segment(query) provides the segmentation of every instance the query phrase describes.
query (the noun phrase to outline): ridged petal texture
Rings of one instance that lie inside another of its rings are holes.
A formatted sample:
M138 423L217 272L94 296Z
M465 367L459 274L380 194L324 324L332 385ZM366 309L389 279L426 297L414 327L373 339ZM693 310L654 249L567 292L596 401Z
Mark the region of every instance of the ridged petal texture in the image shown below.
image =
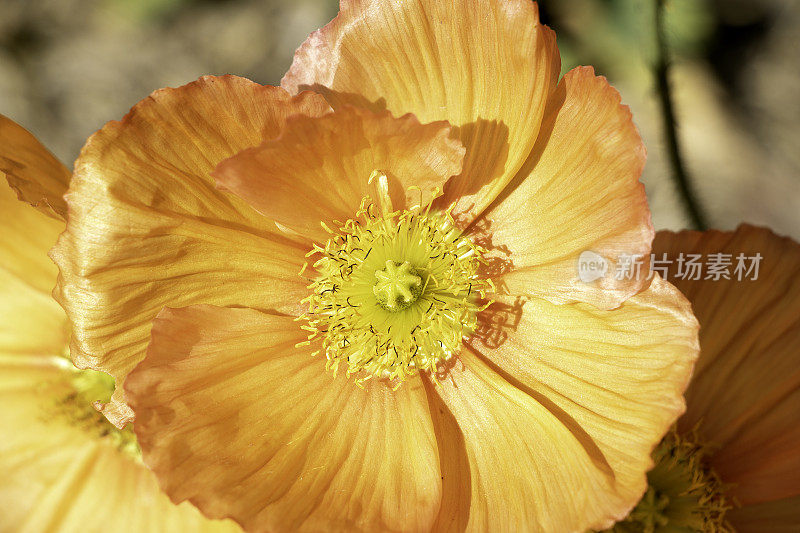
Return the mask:
M121 122L111 122L90 138L77 161L68 199L69 217L68 227L52 253L62 272L57 296L73 322L72 356L78 366L85 366L111 373L120 385L129 371L144 357L152 320L162 307L204 303L283 309L296 307L305 292L305 280L285 273L299 271L307 248L290 241L269 221L235 196L219 192L210 173L220 161L278 134L287 116L298 113L320 115L329 109L319 97L309 93L292 98L279 88L262 86L240 77L206 77L180 88L159 90L138 104ZM133 418L119 387L104 412L120 427Z
M538 299L524 306L518 327L503 332L509 337L501 346L487 347L495 338L477 339L454 363L439 385L415 378L394 392L383 382L371 380L363 391L342 375L335 378L304 348L294 348L305 336L290 318L246 310L198 306L161 312L146 360L129 376L127 389L137 416L136 428L147 462L165 482L165 488L175 500L190 499L212 517L233 516L252 531L337 529L367 531L376 529L422 531L459 526L478 531L496 528L578 532L588 526L603 527L624 516L645 490L650 450L684 409L682 395L697 351L696 324L685 301L672 286L656 278L651 288L615 311L601 311L588 306L557 306ZM486 312L485 320L493 321L498 314Z
M311 35L296 53L294 62L281 84L292 93L309 87L324 94L335 107L347 103L389 110L397 115L412 112L423 122L446 120L458 129L454 132L467 149L463 172L448 185L448 201L457 201L475 213L482 211L516 174L528 156L537 137L548 96L555 88L560 69L560 59L552 30L540 24L536 5L526 0L494 1L415 1L343 0L335 21Z
M321 118L298 115L291 118L283 128L280 138L265 142L261 146L244 151L219 165L213 174L220 186L233 192L271 219L313 241L324 243L331 237L321 224L336 229L342 222L354 217L362 200L375 188L369 182L374 170L387 176L389 192L395 209L406 209L415 204L424 206L430 203L433 191L441 190L447 180L461 171L464 149L458 140L450 138L451 129L447 121L422 125L412 114L396 119L387 111L377 113L349 106Z
M153 473L139 461L124 453L106 437L87 432L61 413L58 406L75 391L70 381L76 371L65 357L69 335L69 327L64 312L49 294L56 281L57 270L46 254L65 225L48 209L43 209L49 218L26 203L41 193L43 172L55 172L45 177L54 183L66 172L39 143L28 142L22 163L14 144L0 145L0 160L14 162L17 192L0 182L0 358L0 469L3 473L0 483L0 531L16 533L110 531L125 533L192 531L216 533L241 531L234 523L208 520L189 504L173 505L160 490ZM0 130L24 130L4 117L0 117ZM60 198L66 190L65 182L60 189L47 186L52 199ZM25 131L27 140L36 140ZM48 201L47 206L59 204Z
M393 531L428 530L440 506L441 485L435 436L419 377L394 392L388 384L374 379L361 389L341 374L336 380L325 369L325 358L311 358L309 349L299 350L294 346L306 337L291 319L250 310L198 306L162 312L156 321L148 357L129 377L128 389L137 415L136 429L148 463L165 482L164 487L174 499L188 498L212 517L234 516L250 531Z

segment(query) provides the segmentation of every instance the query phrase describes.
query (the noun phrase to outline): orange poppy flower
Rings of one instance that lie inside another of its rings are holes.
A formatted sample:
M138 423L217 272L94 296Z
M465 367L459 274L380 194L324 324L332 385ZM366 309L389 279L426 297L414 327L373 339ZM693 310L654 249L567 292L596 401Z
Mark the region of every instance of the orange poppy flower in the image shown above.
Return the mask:
M15 190L0 182L0 409L0 470L0 528L4 531L60 531L171 532L177 531L230 532L241 531L234 523L208 520L187 502L175 507L158 487L155 477L142 463L132 430L117 431L91 405L111 392L114 384L106 374L75 368L66 356L69 326L63 311L50 296L58 272L46 254L64 227L64 203L62 198L71 174L24 129L0 115L0 174ZM40 212L19 199L35 204Z
M450 528L575 531L608 526L628 513L644 491L651 450L684 408L682 396L697 353L697 324L684 297L660 279L606 277L584 284L575 268L580 252L591 248L614 265L623 254L648 253L653 232L640 175L645 156L641 140L617 92L588 68L575 69L558 82L560 63L553 32L540 24L534 3L511 1L345 2L339 17L302 46L284 84L292 93L307 85L317 91L295 94L232 77L207 77L184 87L158 91L91 137L80 155L68 197L69 223L53 253L61 272L58 296L74 324L73 355L78 363L109 372L121 383L104 412L120 426L133 419L144 457L173 501L190 500L210 517L232 517L250 530L437 530Z
M701 325L701 353L694 378L686 393L687 411L678 421L676 430L658 449L656 466L649 476L650 487L644 500L626 521L617 525L615 531L623 532L692 530L705 531L737 531L741 533L784 532L797 531L800 521L800 320L797 305L800 295L800 244L779 236L766 229L742 224L735 232L658 232L654 244L654 253L672 262L695 255L705 260L715 255L725 267L719 272L698 272L674 281L691 301Z

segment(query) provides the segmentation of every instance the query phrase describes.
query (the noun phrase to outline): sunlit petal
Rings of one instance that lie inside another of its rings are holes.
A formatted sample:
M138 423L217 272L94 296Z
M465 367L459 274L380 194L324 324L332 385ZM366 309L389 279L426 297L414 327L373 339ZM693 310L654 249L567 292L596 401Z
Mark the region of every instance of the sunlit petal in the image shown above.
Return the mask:
M127 391L137 414L136 429L146 462L153 468L167 493L176 501L189 499L211 517L231 516L251 530L428 531L439 509L441 489L436 442L425 396L418 379L394 391L381 381L373 379L360 388L343 376L335 378L325 370L325 357L310 357L308 349L294 348L306 335L292 319L249 310L195 306L162 311L155 323L148 356L129 377Z
M0 181L0 212L2 216L2 227L0 231L0 353L30 355L61 354L66 345L69 337L65 314L50 295L57 276L57 269L47 256L47 252L65 226L63 221L47 217L19 199L9 186Z
M555 87L560 68L560 60L553 31L540 24L536 4L526 0L512 0L503 2L471 0L466 1L438 0L423 2L386 2L378 0L343 0L337 18L324 28L312 34L296 53L293 65L281 84L293 93L306 87L320 91L336 106L346 103L388 109L397 115L412 112L423 122L446 120L456 127L455 134L467 149L463 172L449 184L444 203L459 200L461 207L478 214L495 198L525 162L539 133L546 100Z
M620 94L602 77L597 77L590 67L580 67L569 72L559 84L558 89L550 98L539 139L515 186L509 187L498 199L499 204L487 213L493 244L507 253L511 271L501 282L511 294L539 296L556 303L583 301L604 308L614 308L644 287L648 283L647 268L653 231L644 188L639 179L645 160L645 150L627 107L620 104ZM608 260L608 270L605 276L586 284L578 278L579 255L585 251L591 251ZM619 257L637 254L643 265L640 275L620 276L616 274Z
M501 529L533 531L582 531L588 528L602 528L625 516L644 492L652 448L684 409L681 393L686 387L697 352L697 326L686 302L670 284L655 279L653 286L615 311L600 311L590 306L557 306L538 299L521 304L496 304L486 312L485 320L495 325L487 331L499 331L499 336L486 337L480 333L443 381L440 393L461 429L471 469L472 497L469 518L472 527L480 531L502 523Z
M70 210L68 227L52 254L62 271L58 296L74 325L72 355L77 365L110 372L120 384L129 370L143 357L152 319L163 306L207 302L222 305L247 305L258 308L296 309L306 282L298 275L306 249L290 242L274 225L238 198L218 190L209 174L219 162L237 152L277 135L287 116L297 113L322 114L328 109L320 97L309 93L292 98L279 88L261 86L239 77L206 77L180 88L159 90L135 106L121 122L111 122L89 139L78 160L68 200ZM107 414L120 426L132 417L119 387Z
M267 217L312 239L324 242L331 236L321 225L321 221L332 229L351 218L359 210L361 201L376 187L368 185L373 172L377 171L388 177L388 193L393 197L396 210L413 204L428 205L433 189L441 189L450 177L460 172L464 149L458 141L449 138L451 131L446 121L422 125L411 114L395 119L387 112L376 113L352 107L348 107L320 118L298 115L288 121L279 138L240 153L222 163L214 173L218 183L247 201Z
M50 153L32 134L5 116L0 115L0 175L4 175L8 183L21 199L29 203L52 218L65 219L67 208L63 196L66 192L70 178L70 171Z

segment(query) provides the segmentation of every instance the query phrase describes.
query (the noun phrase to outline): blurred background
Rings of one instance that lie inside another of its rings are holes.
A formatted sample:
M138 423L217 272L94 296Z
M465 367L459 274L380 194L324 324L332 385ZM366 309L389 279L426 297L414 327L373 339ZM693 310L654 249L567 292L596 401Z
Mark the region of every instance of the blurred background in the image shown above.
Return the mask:
M328 22L337 13L337 0L0 0L0 111L28 128L70 167L85 139L107 121L121 118L131 106L157 88L182 85L204 74L238 74L265 84L277 84L291 62L293 52L308 33ZM671 78L681 144L688 168L710 226L730 230L743 221L760 224L800 240L800 0L668 0L667 5L667 35L672 56ZM630 105L649 152L644 178L656 228L678 229L690 226L670 175L653 72L656 55L653 0L541 0L542 20L556 30L565 71L579 64L591 64L620 90L624 103Z

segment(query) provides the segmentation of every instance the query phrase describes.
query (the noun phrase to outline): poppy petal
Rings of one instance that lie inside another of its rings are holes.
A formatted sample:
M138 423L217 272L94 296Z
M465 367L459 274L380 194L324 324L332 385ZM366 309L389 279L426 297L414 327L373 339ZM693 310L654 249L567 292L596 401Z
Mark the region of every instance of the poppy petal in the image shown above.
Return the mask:
M143 358L152 320L163 306L203 302L295 311L305 291L303 279L296 275L304 262L305 248L289 240L275 226L241 200L216 188L210 173L220 161L277 134L288 116L297 113L324 114L329 108L318 95L308 93L292 98L280 88L262 86L241 77L206 77L177 89L161 89L135 106L121 122L111 122L89 139L78 160L68 198L69 223L52 254L62 273L57 295L74 325L72 353L76 366L110 372L120 386L128 372ZM109 417L120 427L132 419L119 386L106 410Z
M605 309L614 308L647 286L650 247L653 231L644 186L638 181L645 162L645 150L627 107L620 104L620 94L602 77L595 76L591 67L579 67L566 74L548 103L543 128L548 134L539 138L518 185L507 189L487 215L493 244L508 254L511 272L503 277L502 283L510 294L541 297L556 303L587 302ZM606 261L606 274L595 280L579 278L579 261L586 250L598 255ZM643 265L639 274L632 270L628 276L617 275L620 260L637 255Z
M240 530L234 523L208 520L187 502L175 507L160 490L154 475L140 461L120 451L109 438L88 433L85 428L77 427L55 410L57 403L70 394L67 375L74 371L68 361L58 356L40 356L33 359L8 358L0 354L0 445L0 467L3 472L3 481L0 485L0 509L3 529L11 531L112 531L122 533L192 531L207 533L233 533Z
M9 184L16 192L20 199L29 203L52 218L65 220L67 209L63 196L66 192L70 179L70 171L29 132L5 116L0 115L0 174L4 174Z
M0 353L24 355L61 354L67 345L69 332L63 311L52 298L51 294L57 275L57 269L47 256L47 252L64 228L64 222L43 215L26 203L19 200L13 190L4 183L0 183L0 211L3 225L0 234L0 324Z
M675 262L683 254L698 254L707 265L717 261L729 279L704 271L696 281L685 276L673 280L692 303L702 327L700 336L702 351L695 377L687 392L688 411L679 421L679 430L686 431L695 428L712 451L709 461L724 482L731 484L730 493L743 507L800 496L800 347L800 313L796 310L800 296L800 244L764 228L743 225L733 232L659 232L654 243L655 255ZM800 508L795 506L795 523L800 520Z
M414 203L428 205L433 189L441 189L447 179L461 171L464 148L458 141L450 138L450 127L445 121L422 125L410 114L396 119L388 112L377 113L348 106L324 117L295 116L288 120L279 138L265 142L261 146L244 151L221 163L213 174L220 186L235 193L269 218L313 240L324 243L330 236L321 226L322 221L331 229L356 215L363 198L370 193L369 179L376 169L387 176L389 191L396 209L405 208Z
M173 501L190 500L210 517L232 517L249 530L429 531L440 505L441 489L437 445L421 382L408 380L395 392L382 380L370 380L360 389L353 380L326 372L324 356L311 357L309 350L295 347L306 335L291 318L263 313L255 310L195 306L179 309L165 309L156 320L147 357L128 378L127 390L137 417L135 428L145 459Z
M470 528L477 530L496 528L518 531L581 531L605 528L628 514L646 489L646 472L652 465L650 452L684 409L683 396L697 352L697 325L684 298L670 285L656 278L650 289L627 301L621 308L610 313L585 304L565 306L534 299L518 304L509 303L487 311L484 320L493 324L479 332L437 389L461 429L471 469Z
M540 23L536 4L527 0L490 1L474 0L463 1L439 0L424 2L385 2L378 0L341 0L339 15L328 25L312 34L296 53L293 64L281 84L292 93L309 88L323 93L336 108L346 103L391 111L397 115L413 113L423 122L445 120L455 126L454 134L467 149L462 173L449 182L443 201L445 205L460 199L460 208L478 215L511 180L526 160L538 135L547 97L554 90L560 70L560 60L553 31Z
M796 533L797 529L800 504L800 495L795 497L738 507L729 510L726 517L730 523L734 524L738 533L763 533L767 531L771 533Z

